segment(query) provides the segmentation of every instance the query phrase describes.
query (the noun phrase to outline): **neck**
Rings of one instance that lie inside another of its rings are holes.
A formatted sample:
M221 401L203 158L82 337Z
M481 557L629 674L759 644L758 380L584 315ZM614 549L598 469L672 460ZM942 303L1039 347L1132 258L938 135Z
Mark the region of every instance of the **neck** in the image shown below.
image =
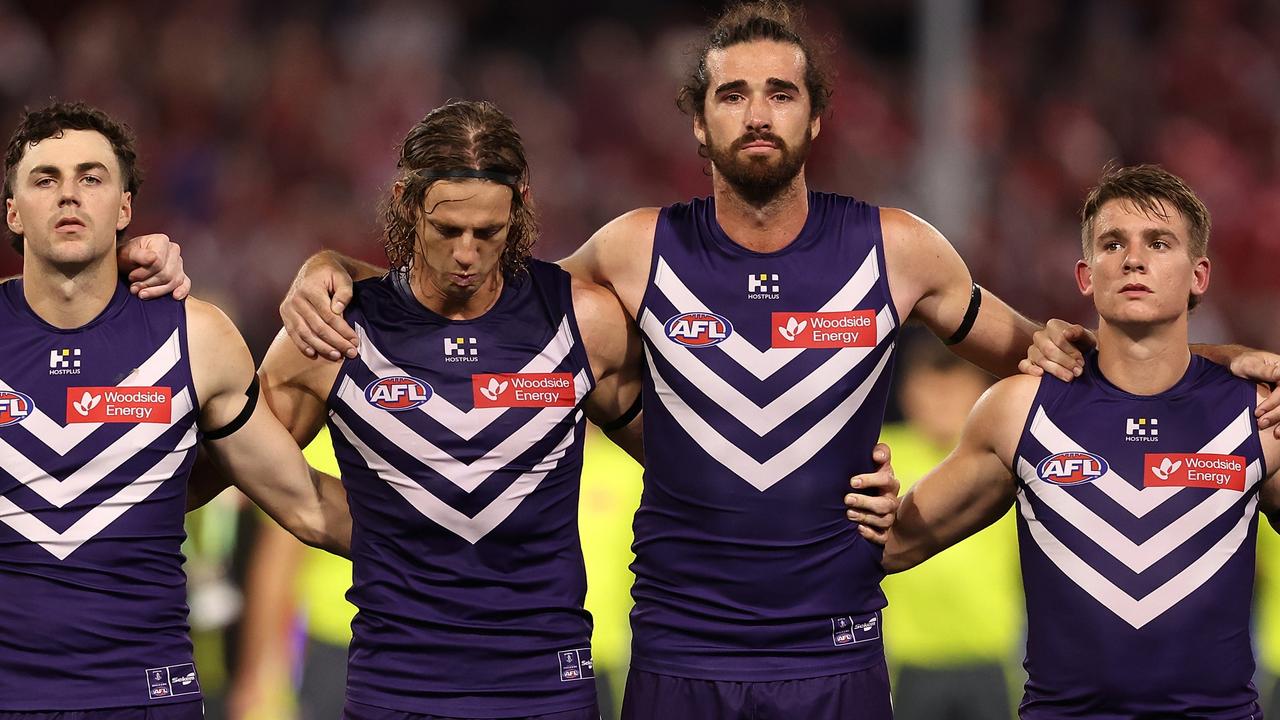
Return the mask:
M1154 395L1172 388L1184 375L1190 363L1191 355L1188 344L1187 318L1184 313L1179 319L1167 324L1127 326L1101 321L1097 335L1099 368L1110 382L1124 391L1137 395Z
M450 320L468 320L476 318L488 312L496 303L503 287L503 275L501 271L494 272L491 278L484 280L473 295L460 298L443 292L424 274L418 272L416 263L410 270L409 277L410 287L416 299L428 309Z
M772 252L784 248L794 241L806 222L809 208L803 169L782 192L758 205L745 198L718 172L713 169L713 189L716 205L716 220L733 242L756 252Z
M116 259L113 251L85 265L66 267L54 265L30 253L24 255L23 268L23 289L26 302L35 314L49 324L60 329L74 329L85 325L96 317L106 308L114 293L118 282Z

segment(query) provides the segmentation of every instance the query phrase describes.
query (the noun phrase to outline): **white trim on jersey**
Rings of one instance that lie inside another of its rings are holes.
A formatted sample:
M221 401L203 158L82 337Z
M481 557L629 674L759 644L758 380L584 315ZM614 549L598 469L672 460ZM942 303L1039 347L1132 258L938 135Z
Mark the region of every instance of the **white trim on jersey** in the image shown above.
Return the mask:
M1066 488L1049 483L1039 478L1034 467L1020 457L1018 471L1025 483L1029 492L1096 544L1136 573L1141 573L1187 542L1195 535L1238 503L1241 497L1240 491L1228 489L1217 490L1211 496L1171 522L1144 542L1136 543L1075 498ZM1251 490L1261 479L1261 466L1256 460L1246 470L1245 492Z
M678 374L686 379L715 404L725 409L757 435L762 437L812 402L855 368L884 340L893 327L892 315L887 306L878 313L876 347L840 348L819 367L763 407L756 404L698 359L693 351L676 343L655 341L653 345ZM664 337L664 325L650 313L646 313L641 323L642 330L652 338ZM651 370L657 375L656 366L651 363Z
M1139 488L1118 476L1112 469L1092 483L1135 517L1141 518L1181 491L1181 487L1159 487ZM1039 406L1030 427L1031 436L1051 454L1066 452L1083 452L1081 445L1069 437L1050 420L1044 410L1043 406ZM1252 434L1252 426L1247 411L1240 414L1198 452L1204 453L1227 454L1238 448Z
M892 355L892 344L861 385L820 420L812 425L796 440L764 462L759 462L722 435L689 406L665 381L658 372L650 355L646 354L656 391L666 408L686 432L712 457L759 490L764 491L795 471L829 443L835 435L855 414L880 377Z
M1200 587L1218 571L1239 549L1248 535L1250 525L1258 500L1257 494L1247 502L1240 520L1216 543L1186 568L1141 599L1135 599L1122 590L1064 545L1037 520L1023 490L1018 490L1019 505L1032 538L1049 559L1076 584L1135 629L1139 629L1165 612Z
M182 437L178 445L138 478L86 513L61 533L54 530L34 515L24 510L6 497L0 496L0 521L34 543L39 545L60 560L64 560L86 542L96 536L132 507L145 500L167 480L173 477L195 444L196 430L193 424Z
M733 333L718 345L727 355L761 381L766 380L805 350L801 348L768 348L760 350L738 333ZM877 250L873 247L860 267L840 290L817 311L822 312L849 311L855 309L860 301L868 294L880 277ZM714 312L685 285L663 258L659 255L653 284L676 308L677 313ZM669 342L664 331L650 336L654 344ZM665 319L655 317L661 328L665 323ZM643 314L652 315L652 311L647 307Z
M1141 543L1136 543L1096 513L1065 488L1042 480L1031 463L1019 456L1016 471L1026 485L1018 490L1019 506L1033 541L1053 564L1082 589L1135 628L1141 628L1203 585L1238 551L1247 535L1258 501L1256 494L1245 503L1241 519L1216 543L1168 581L1140 599L1133 598L1069 548L1037 518L1028 496L1032 495L1095 544L1136 573L1141 573L1190 541L1206 527L1238 505L1243 494L1240 490L1220 489ZM1111 469L1091 483L1135 517L1139 519L1185 488L1177 487L1137 487ZM1033 437L1051 454L1088 451L1064 433L1048 417L1042 405L1037 407L1030 430ZM1250 436L1252 428L1246 409L1197 452L1225 455L1239 448ZM1244 493L1251 491L1262 479L1261 463L1256 460L1247 466Z
M64 426L53 420L37 407L22 422L22 426L52 450L64 456L103 424L101 423L75 423ZM132 373L114 386L118 387L142 387L153 386L171 370L182 357L179 332L176 328L166 341L141 365ZM13 391L11 386L0 380L0 390Z
M148 448L162 435L191 412L193 407L189 389L184 387L171 401L170 423L138 423L105 449L79 467L64 480L54 478L5 441L0 439L0 468L55 507L61 508L73 501L143 449Z
M509 409L504 407L488 408L474 408L468 411L462 411L436 392L418 410L431 416L464 440L470 440L487 427ZM517 372L522 373L552 373L568 355L575 343L570 321L567 314L562 320L555 335L542 350ZM388 377L398 375L411 375L384 356L369 339L366 331L358 324L354 324L359 337L359 354L368 369L377 377ZM579 391L579 400L583 393Z
M459 460L410 428L387 412L368 403L363 392L349 376L344 376L336 396L361 419L389 441L464 491L470 493L493 474L502 470L514 459L545 438L567 416L574 412L574 407L545 407L481 457L469 463ZM574 379L577 405L591 388L587 370L583 368ZM437 417L435 410L426 410L429 402L420 407L430 416L443 424L447 421ZM337 419L337 413L331 409L330 416Z
M534 468L515 479L495 500L472 518L450 506L385 460L357 436L337 414L331 415L334 425L363 458L367 466L404 498L420 513L440 526L475 544L505 520L559 463L567 454L573 442L577 425L583 415L578 410L566 434L552 450Z

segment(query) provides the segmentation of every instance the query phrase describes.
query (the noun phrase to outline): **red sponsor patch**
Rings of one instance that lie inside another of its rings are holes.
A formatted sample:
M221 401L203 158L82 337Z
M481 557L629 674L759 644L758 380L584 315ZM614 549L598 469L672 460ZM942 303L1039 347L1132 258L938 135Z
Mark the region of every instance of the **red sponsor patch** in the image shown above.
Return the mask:
M67 389L66 418L68 423L169 423L171 416L171 387L119 387L71 387Z
M861 310L857 311L797 313L772 312L772 348L827 348L874 347L877 341L877 322L875 310Z
M1144 487L1194 487L1214 489L1227 489L1244 492L1246 460L1240 456L1201 453L1195 454L1165 453L1147 453L1144 457Z
M474 408L507 407L573 407L576 403L576 393L572 373L562 372L558 373L524 373L476 374L472 375Z

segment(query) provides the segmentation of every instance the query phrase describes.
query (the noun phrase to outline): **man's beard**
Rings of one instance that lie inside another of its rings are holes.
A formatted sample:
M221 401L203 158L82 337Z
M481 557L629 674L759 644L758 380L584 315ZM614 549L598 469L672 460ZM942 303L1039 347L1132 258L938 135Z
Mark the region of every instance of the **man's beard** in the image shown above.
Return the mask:
M761 207L774 199L789 186L804 166L813 136L807 127L802 142L795 148L789 147L780 137L768 132L749 132L741 136L725 147L716 143L708 131L706 136L708 157L715 168L743 199L754 206ZM778 158L759 156L745 156L740 152L743 145L764 140L774 144L780 153Z

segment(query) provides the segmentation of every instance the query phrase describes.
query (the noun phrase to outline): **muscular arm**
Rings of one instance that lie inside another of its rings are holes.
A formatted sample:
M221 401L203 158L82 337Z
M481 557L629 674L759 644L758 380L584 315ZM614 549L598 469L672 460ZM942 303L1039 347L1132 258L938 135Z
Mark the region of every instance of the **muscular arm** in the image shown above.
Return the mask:
M575 252L557 263L576 278L594 283L613 291L631 320L635 319L647 284L652 262L654 236L659 214L659 208L642 208L627 213L606 224Z
M350 519L342 486L332 478L314 477L294 440L263 401L258 403L246 423L238 430L218 440L206 440L205 445L216 468L277 521L304 542L344 554L350 542ZM198 422L202 430L220 429L239 416L246 403L245 391L253 377L252 357L235 327L223 313L212 305L188 298L187 309L192 372L201 412Z
M1011 469L1019 435L1040 380L1029 376L1014 376L995 384L976 404L967 421L957 448L936 468L914 486L902 499L895 522L889 530L883 563L886 572L898 572L911 568L999 519L1014 501L1015 485Z
M1262 446L1265 468L1268 473L1259 492L1259 508L1266 517L1274 530L1280 532L1280 439L1276 438L1274 433L1260 429L1258 436ZM1258 385L1258 404L1261 405L1271 393L1271 389L1265 385Z
M968 268L950 243L934 228L923 220L903 210L885 207L880 213L889 285L900 317L921 320L938 338L947 339L960 327L970 302L972 281ZM984 289L980 309L972 328L963 341L950 347L953 352L998 377L1014 375L1040 325L1019 314L997 297Z
M601 427L608 427L630 410L639 396L641 385L641 341L633 323L629 321L617 298L608 289L590 282L574 279L573 284L573 300L575 315L587 349L596 385L586 403L587 418ZM605 431L608 437L643 465L642 423L638 415L624 426Z

